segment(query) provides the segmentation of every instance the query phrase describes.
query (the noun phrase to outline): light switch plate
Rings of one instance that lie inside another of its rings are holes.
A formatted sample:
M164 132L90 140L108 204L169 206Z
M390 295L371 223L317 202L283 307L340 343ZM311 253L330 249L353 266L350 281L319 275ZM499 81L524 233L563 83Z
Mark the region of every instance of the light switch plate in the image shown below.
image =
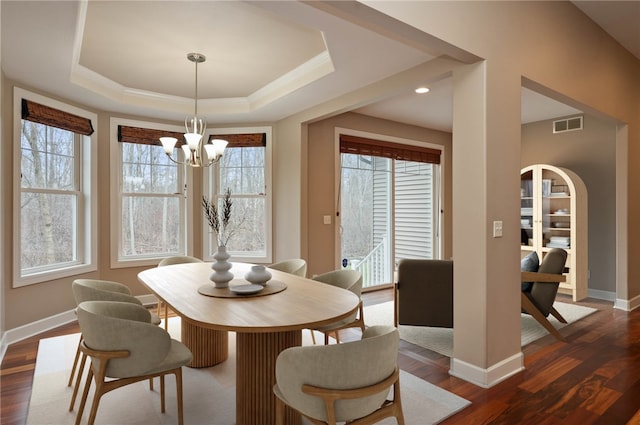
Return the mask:
M331 217L330 215L326 215L323 217L323 221L325 225L331 224Z
M502 237L503 229L503 222L501 221L494 221L493 224L493 236L494 238L498 238Z

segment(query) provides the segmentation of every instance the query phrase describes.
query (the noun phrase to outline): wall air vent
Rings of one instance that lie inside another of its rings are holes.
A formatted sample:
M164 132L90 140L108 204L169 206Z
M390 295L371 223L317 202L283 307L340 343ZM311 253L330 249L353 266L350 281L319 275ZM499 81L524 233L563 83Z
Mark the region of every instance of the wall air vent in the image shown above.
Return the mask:
M583 116L573 117L565 119L553 121L553 133L560 133L569 131L582 130L583 128Z

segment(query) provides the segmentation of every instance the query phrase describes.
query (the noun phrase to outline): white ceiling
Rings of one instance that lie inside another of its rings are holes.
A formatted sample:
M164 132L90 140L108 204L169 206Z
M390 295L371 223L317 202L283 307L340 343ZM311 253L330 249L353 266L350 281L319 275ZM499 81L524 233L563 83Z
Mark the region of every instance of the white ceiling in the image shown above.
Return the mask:
M198 66L198 112L206 116L210 125L218 123L269 122L278 120L433 59L439 52L427 53L347 22L308 4L290 1L223 2L203 1L92 1L86 2L56 1L4 1L0 3L2 9L1 38L2 69L8 78L29 86L97 109L181 122L185 115L193 113L195 92L195 65L186 59L187 53L198 52L207 56L207 61ZM452 91L450 79L431 84L429 94L420 96L412 93L392 97L355 110L364 114L446 131L451 130ZM573 2L640 59L640 2ZM579 111L523 88L523 123L570 115Z

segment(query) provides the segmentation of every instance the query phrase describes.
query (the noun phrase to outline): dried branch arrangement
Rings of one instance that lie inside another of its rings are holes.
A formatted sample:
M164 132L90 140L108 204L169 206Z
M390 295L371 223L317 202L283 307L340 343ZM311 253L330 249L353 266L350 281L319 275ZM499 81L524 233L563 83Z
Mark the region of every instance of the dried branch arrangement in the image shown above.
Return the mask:
M232 209L231 190L227 189L222 201L222 205L219 209L216 201L210 201L204 195L202 198L202 205L208 222L210 227L216 236L218 246L226 246L228 242L234 233L234 230L230 228Z

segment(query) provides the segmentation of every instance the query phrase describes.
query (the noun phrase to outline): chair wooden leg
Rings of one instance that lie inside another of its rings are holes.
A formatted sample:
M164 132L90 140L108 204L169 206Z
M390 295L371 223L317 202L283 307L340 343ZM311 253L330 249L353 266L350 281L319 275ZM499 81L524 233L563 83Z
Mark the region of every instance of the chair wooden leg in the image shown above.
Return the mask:
M94 425L100 400L102 395L102 389L100 383L96 381L96 390L94 395L93 400L87 425Z
M394 415L396 419L398 425L405 425L400 392L400 383L399 378L393 386L394 397L393 401L394 409Z
M75 425L80 425L81 419L83 415L87 400L90 386L93 379L93 371L91 365L90 365L85 384L81 401L76 417Z
M164 326L166 331L168 331L168 307L166 303L164 303Z
M309 329L309 330L311 334L313 344L316 345L315 333L313 329Z
M161 402L161 412L165 414L165 384L164 375L159 376L160 382L160 390L161 396L160 394Z
M178 418L178 424L183 425L184 422L183 417L183 398L182 375L182 368L178 368L175 373L176 385L176 389L177 393L176 396L177 400Z
M85 354L81 352L81 358L73 391L72 396L69 407L69 411L73 411L79 388L80 388L82 377L84 370L87 358Z
M550 312L557 320L564 324L568 323L560 313L552 306Z
M560 333L535 306L527 296L521 293L521 304L522 308L542 325L548 332L561 341L565 341L564 337Z
M76 352L71 372L69 378L67 386L70 387L72 386L74 377L76 372L76 368L78 364L78 361L80 358L81 353L80 346L81 339L80 338Z

